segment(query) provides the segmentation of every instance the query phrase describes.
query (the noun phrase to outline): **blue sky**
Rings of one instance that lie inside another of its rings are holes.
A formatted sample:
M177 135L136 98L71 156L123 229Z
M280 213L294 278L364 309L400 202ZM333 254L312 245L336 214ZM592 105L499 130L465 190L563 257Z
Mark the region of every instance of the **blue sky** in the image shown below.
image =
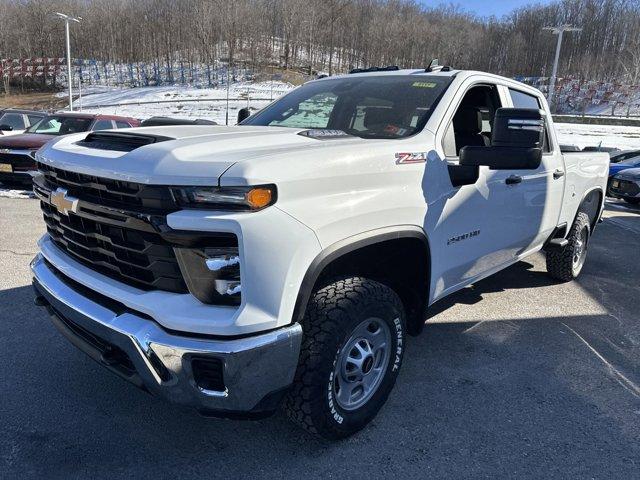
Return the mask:
M482 16L495 15L499 17L510 12L516 8L531 4L546 3L550 3L552 0L454 0L451 2L439 0L420 0L426 6L436 6L442 3L452 3L460 5L464 9Z

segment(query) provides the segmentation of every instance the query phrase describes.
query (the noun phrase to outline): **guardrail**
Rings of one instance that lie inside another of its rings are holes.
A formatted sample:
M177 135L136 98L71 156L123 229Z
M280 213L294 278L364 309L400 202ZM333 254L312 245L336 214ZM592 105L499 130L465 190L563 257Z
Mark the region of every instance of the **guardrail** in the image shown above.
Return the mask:
M589 124L596 125L635 126L640 128L640 117L621 117L598 115L576 115L554 114L553 116L554 122L561 123Z
M74 105L79 105L83 108L93 108L118 107L158 104L179 103L215 102L226 102L227 98L195 98L193 99L184 99L162 100L139 101L120 103L82 105L82 101L78 99L74 100ZM229 98L228 102L233 102L272 101L276 98L247 97L249 98Z

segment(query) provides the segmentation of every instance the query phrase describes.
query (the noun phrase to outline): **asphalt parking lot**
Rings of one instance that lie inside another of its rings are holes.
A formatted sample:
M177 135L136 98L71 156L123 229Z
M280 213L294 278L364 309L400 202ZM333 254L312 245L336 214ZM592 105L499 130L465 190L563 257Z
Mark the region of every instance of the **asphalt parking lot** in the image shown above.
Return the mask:
M298 478L640 478L640 210L610 203L604 220L595 233L580 281L557 285L544 274L544 258L539 254L436 304L423 335L410 340L399 381L387 404L369 428L344 442L332 443L317 440L289 423L282 413L259 422L206 419L153 398L102 369L58 334L42 310L33 305L28 264L36 251L36 240L44 231L36 200L0 198L0 376L3 382L0 403L0 478L280 478L286 475Z

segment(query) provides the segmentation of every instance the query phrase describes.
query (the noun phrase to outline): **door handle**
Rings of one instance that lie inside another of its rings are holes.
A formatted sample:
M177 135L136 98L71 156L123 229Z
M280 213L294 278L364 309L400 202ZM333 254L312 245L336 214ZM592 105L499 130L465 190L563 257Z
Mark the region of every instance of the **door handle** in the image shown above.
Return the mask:
M510 175L505 181L506 184L509 185L513 185L520 184L523 180L524 179L520 176L516 175Z
M565 171L560 169L556 169L553 173L553 177L554 179L558 179L564 176L565 175Z

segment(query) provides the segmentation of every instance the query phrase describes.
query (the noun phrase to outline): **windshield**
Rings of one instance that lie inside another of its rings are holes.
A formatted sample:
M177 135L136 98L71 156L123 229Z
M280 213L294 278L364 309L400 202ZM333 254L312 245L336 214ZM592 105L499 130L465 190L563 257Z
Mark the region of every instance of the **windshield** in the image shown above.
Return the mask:
M26 132L31 133L54 135L64 135L74 133L87 131L89 128L92 121L90 118L79 118L59 116L47 116L36 124L27 129Z
M243 125L277 126L299 128L341 130L349 134L365 138L404 138L419 132L423 128L442 95L450 83L452 78L421 75L375 76L362 76L351 76L308 83L296 89L260 112L242 122Z

